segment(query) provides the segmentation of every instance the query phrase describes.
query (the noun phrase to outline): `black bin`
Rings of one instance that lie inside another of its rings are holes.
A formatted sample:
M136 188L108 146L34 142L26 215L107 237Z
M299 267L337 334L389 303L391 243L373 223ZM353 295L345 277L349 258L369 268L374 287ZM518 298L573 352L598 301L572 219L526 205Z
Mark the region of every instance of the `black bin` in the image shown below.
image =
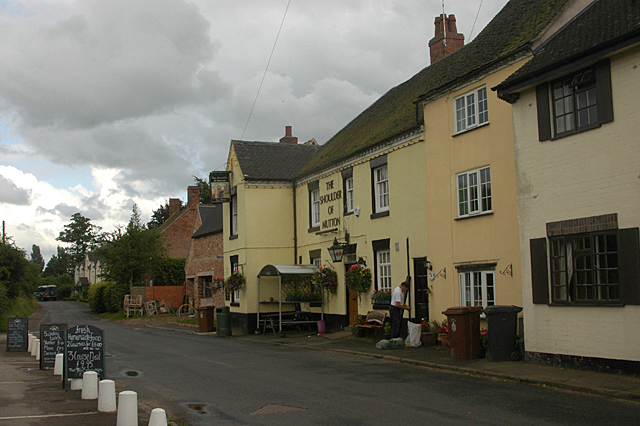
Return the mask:
M228 306L218 306L215 310L216 321L217 323L216 327L217 333L216 332L217 337L228 337L232 335L231 331L230 322L230 310Z
M483 309L487 319L488 333L488 348L491 361L506 361L511 360L511 354L516 351L517 321L518 313L522 311L522 307L499 305L493 305Z
M197 309L198 318L199 326L199 332L212 332L214 329L214 306L202 306Z

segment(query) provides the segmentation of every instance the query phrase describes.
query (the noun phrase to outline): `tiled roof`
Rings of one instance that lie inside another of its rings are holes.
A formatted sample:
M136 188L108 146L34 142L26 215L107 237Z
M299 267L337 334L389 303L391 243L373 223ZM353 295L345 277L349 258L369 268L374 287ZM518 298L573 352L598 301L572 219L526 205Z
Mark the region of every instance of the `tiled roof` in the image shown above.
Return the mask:
M424 116L421 110L416 110L416 101L420 98L430 98L439 96L458 84L483 74L492 67L510 59L512 55L525 48L532 39L547 27L568 0L511 0L505 6L472 42L424 69L408 80L390 90L328 141L321 150L300 172L300 177L310 174L399 136L419 128L422 124Z
M245 180L272 181L291 181L297 173L321 147L313 145L263 142L232 141L231 143L241 168Z
M213 234L218 233L223 231L223 204L216 204L214 205L198 205L198 210L203 224L192 234L191 238L198 238Z
M576 17L538 49L534 54L534 58L495 88L505 95L525 86L543 80L551 75L557 74L559 68L568 67L575 67L598 58L615 49L623 47L632 43L637 43L640 36L640 3L636 0L597 0Z

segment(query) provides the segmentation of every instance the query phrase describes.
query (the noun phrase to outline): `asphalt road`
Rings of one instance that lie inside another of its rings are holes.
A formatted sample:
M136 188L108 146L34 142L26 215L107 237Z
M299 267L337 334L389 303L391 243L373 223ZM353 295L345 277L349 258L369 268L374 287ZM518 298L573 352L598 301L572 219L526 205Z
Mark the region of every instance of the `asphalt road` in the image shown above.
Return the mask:
M85 305L71 302L43 302L39 317L41 323L66 323L70 326L89 324L105 329L107 377L116 381L119 390L135 390L140 400L152 407L164 408L170 418L179 419L191 426L208 425L419 425L639 425L640 404L574 393L525 384L477 377L350 355L255 342L240 338L218 338L121 325L93 316ZM40 324L31 322L30 329L36 330Z

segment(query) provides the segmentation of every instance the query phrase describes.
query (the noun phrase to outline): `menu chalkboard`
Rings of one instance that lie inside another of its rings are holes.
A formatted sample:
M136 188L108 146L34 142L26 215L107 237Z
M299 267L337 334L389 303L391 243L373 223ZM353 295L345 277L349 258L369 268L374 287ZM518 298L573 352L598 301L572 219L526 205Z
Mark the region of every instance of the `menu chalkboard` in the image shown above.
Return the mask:
M28 347L28 318L16 317L8 318L7 335L7 351L12 350L22 350L27 351Z
M105 379L104 350L104 335L103 330L91 325L80 325L68 329L66 343L66 360L65 374L67 378L82 378L85 371L96 371L101 379Z
M40 329L40 370L56 366L55 365L56 354L64 353L65 341L66 324L41 324Z

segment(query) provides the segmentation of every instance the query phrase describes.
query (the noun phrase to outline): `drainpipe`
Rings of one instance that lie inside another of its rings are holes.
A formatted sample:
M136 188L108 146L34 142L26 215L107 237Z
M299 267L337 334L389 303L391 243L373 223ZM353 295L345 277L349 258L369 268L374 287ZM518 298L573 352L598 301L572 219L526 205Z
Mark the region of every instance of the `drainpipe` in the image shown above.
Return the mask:
M293 215L294 237L294 260L293 265L297 265L298 254L297 247L297 226L296 203L296 183L294 180L293 185Z

